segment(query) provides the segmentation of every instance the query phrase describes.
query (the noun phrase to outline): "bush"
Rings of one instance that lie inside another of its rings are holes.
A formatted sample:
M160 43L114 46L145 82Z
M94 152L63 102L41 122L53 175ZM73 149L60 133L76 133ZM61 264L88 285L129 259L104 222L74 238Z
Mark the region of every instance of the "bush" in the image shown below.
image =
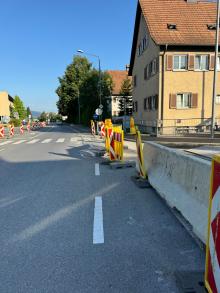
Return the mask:
M20 119L12 118L9 123L15 125L13 126L17 127L21 125L21 120Z

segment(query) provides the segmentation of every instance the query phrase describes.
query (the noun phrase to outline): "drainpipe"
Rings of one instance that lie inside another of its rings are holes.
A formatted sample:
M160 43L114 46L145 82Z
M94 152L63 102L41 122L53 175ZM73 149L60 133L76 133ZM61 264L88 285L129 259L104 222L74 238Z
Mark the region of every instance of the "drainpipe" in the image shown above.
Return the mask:
M164 115L163 116L164 108L164 104L163 106L164 100L164 83L165 75L164 77L165 73L164 75L165 68L164 70L165 62L165 56L168 46L168 44L165 45L165 51L164 49L162 56L161 54L162 60L162 65L161 80L161 107L160 120L163 121Z

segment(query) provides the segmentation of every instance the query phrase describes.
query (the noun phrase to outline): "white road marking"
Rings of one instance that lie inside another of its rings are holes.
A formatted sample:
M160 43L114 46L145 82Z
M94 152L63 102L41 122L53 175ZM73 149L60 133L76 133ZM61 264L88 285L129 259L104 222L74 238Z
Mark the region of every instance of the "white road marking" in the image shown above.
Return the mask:
M12 143L15 145L21 144L22 143L26 141L27 140L19 140L19 141Z
M0 152L5 150L6 149L1 149Z
M60 138L55 142L57 143L61 143L65 141L65 138Z
M28 142L26 143L29 144L33 144L39 141L41 139L34 139Z
M103 244L104 242L104 237L103 220L102 202L102 198L101 196L97 196L96 198L95 196L95 200L94 217L93 235L93 244Z
M12 142L11 140L8 140L0 143L0 146L8 144Z
M95 176L100 176L100 172L99 163L96 163L95 166Z
M43 144L48 143L52 141L52 139L46 139L41 142Z

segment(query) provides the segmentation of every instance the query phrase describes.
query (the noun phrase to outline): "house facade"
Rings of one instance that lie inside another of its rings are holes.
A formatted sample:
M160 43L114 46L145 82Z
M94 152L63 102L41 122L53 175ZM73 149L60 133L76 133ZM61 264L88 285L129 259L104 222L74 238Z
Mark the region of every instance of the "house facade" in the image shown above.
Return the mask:
M8 123L10 119L10 107L14 108L13 107L13 102L14 100L7 92L3 91L5 92L0 92L0 122L3 123Z
M212 111L212 100L214 69L214 56L215 34L216 3L204 2L199 2L195 0L172 0L168 1L154 0L139 0L137 9L133 41L130 64L129 74L132 75L133 85L133 113L136 123L142 127L147 132L151 132L157 134L176 134L179 132L188 132L209 131ZM217 94L215 102L215 110L216 124L220 122L220 73L218 73L217 80ZM218 67L220 71L220 61Z
M111 114L112 117L117 117L119 116L121 111L120 106L120 102L122 99L122 97L120 93L121 89L121 87L125 79L128 78L131 80L131 77L128 76L128 72L125 70L110 70L106 72L111 76L113 83L113 88L110 99L109 107ZM127 111L130 110L131 113L132 111L132 106L126 105ZM128 96L127 98L132 100L132 96Z

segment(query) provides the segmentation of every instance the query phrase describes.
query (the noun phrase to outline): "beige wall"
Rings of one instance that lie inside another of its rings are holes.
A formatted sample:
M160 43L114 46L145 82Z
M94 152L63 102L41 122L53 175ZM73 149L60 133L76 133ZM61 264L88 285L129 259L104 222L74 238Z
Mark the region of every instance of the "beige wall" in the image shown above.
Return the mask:
M10 116L10 110L9 106L12 104L9 100L8 97L8 93L6 92L0 92L0 116Z
M112 96L111 99L111 108L112 116L118 116L120 110L119 107L119 98L117 97Z
M167 71L165 67L164 84L164 112L163 119L194 118L200 118L202 117L207 118L211 118L212 100L213 78L214 72L213 70L207 71ZM180 109L170 109L169 104L170 94L182 93L181 92L198 93L198 108ZM220 94L220 73L218 73L217 84L217 95ZM187 52L187 53L191 55L202 54L210 54L210 52ZM220 117L220 105L216 105L216 117ZM173 52L171 54L186 54L186 52ZM170 55L171 53L167 53L168 54ZM166 61L165 66L166 68Z
M160 52L159 47L153 41L150 37L148 29L145 21L143 15L141 17L138 38L136 52L134 63L133 72L133 79L136 74L137 80L137 87L134 87L132 92L133 98L133 102L138 101L138 112L134 112L133 116L134 116L135 120L153 120L157 119L158 115L158 111L154 110L148 111L144 110L144 99L147 97L159 94L159 74L154 75L148 80L144 80L144 68L154 59L158 57ZM148 45L146 49L141 56L138 56L138 46L141 41L146 34L149 38Z

